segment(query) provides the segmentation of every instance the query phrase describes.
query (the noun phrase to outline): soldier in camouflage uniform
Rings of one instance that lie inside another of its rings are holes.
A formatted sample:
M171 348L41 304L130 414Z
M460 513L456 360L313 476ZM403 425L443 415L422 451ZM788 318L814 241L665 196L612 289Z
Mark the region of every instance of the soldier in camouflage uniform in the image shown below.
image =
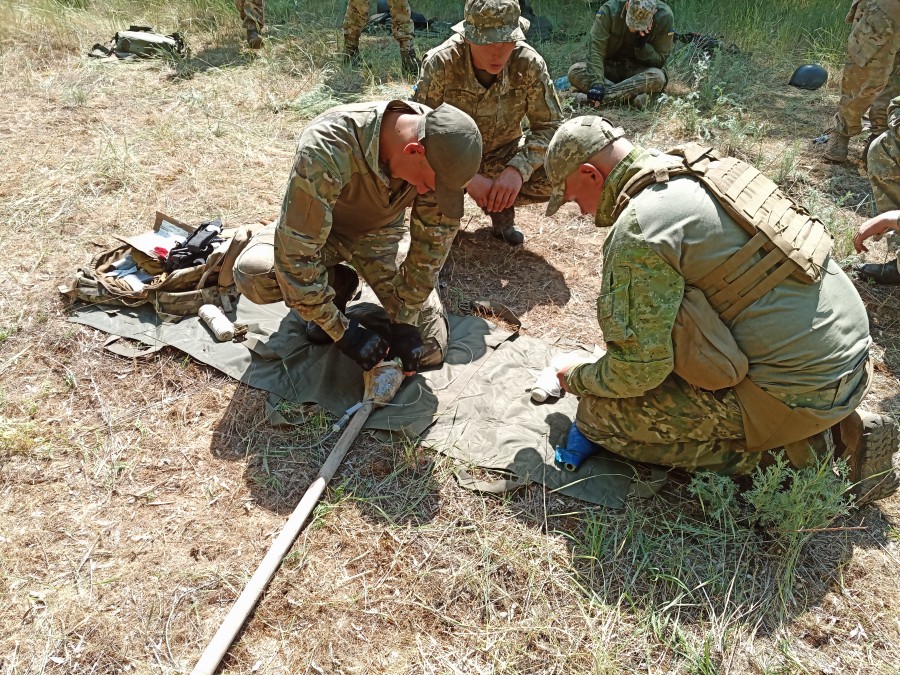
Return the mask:
M862 117L868 107L873 138L885 131L887 120L887 106L891 98L900 93L897 73L900 45L900 0L854 0L846 19L853 25L848 41L848 57L843 71L840 102L823 156L826 160L839 163L847 160L849 139L862 131Z
M665 64L673 48L674 36L674 16L668 4L654 0L608 0L598 11L589 37L587 61L574 64L568 72L568 78L573 88L588 95L588 100L595 103L630 102L641 108L646 105L651 94L663 91L667 83Z
M333 343L368 371L389 352L402 358L406 372L441 364L447 348L446 316L434 287L463 215L464 188L480 165L481 139L473 120L448 104L434 110L415 102L393 101L338 106L315 118L301 134L279 221L256 234L235 262L234 277L238 290L256 304L283 301L307 321L307 337L314 343ZM392 321L389 331L379 334L344 314L358 284L357 272L371 287ZM407 234L411 241L404 261L398 265L399 244ZM408 206L413 207L408 227L404 222Z
M262 45L262 39L261 35L264 25L264 16L265 0L236 0L237 7L239 12L242 23L246 31L248 45L253 49L259 49Z
M413 45L414 25L408 0L387 0L391 18L392 33L400 48L402 71L408 75L417 75L419 70L419 61ZM369 19L369 0L349 0L343 24L344 42L344 51L347 57L354 60L358 58L360 37Z
M900 226L897 221L900 214L900 96L896 96L890 103L888 114L888 129L871 144L867 156L867 169L872 186L878 215L861 225L854 241L857 253L867 251L864 242L871 237L887 233L888 249L896 254L897 260L886 263L868 263L856 266L855 270L861 278L870 279L878 283L895 285L900 284Z
M460 108L472 116L482 133L484 154L479 172L468 186L468 194L491 218L493 235L512 245L522 244L525 236L515 224L515 206L548 201L551 189L542 166L547 146L561 120L560 105L543 58L523 40L529 23L521 17L517 0L467 0L465 7L465 20L452 28L456 34L426 54L414 95L415 100L433 107L445 102ZM522 123L527 119L529 130L523 134Z
M666 158L662 152L635 147L603 118L588 115L563 123L549 146L544 166L555 189L546 214L551 215L566 201L576 201L584 215L594 215L598 226L611 228L605 242L598 320L609 351L594 363L574 366L557 373L565 389L581 397L576 416L577 426L590 440L632 460L692 469L704 468L730 474L746 473L758 464L764 452L748 452L744 400L738 387L708 391L692 385L675 373L673 330L687 288L746 245L750 236L694 176L674 176L632 194L629 201L616 204L626 183L643 168L659 166ZM749 377L766 398L793 408L815 409L825 425L838 423L830 411L852 411L866 393L871 372L867 359L870 343L866 310L851 281L829 256L821 281L809 284L788 277L729 321L728 328L749 362ZM884 418L879 437L897 449L898 428L891 418ZM824 436L802 442L812 446L804 456L827 445ZM879 493L897 489L896 475ZM612 215L616 207L622 210L613 222Z

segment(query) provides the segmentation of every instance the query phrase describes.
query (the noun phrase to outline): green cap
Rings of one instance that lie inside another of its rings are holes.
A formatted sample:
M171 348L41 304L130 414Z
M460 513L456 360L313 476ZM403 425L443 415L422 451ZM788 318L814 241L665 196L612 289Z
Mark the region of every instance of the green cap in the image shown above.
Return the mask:
M546 211L547 216L553 215L564 203L565 182L568 176L595 154L617 139L625 136L622 128L613 126L612 122L602 117L589 115L574 118L561 125L555 133L548 147L544 162L544 169L553 189Z
M424 116L417 135L425 148L425 157L435 173L435 190L437 205L445 217L457 219L462 217L465 189L480 167L482 156L482 139L480 131L472 118L464 112L451 105L444 103Z
M460 34L470 42L481 45L525 40L525 33L531 23L522 17L518 0L467 0L464 9L464 21L453 26L452 30Z
M626 26L633 31L640 32L646 31L651 25L652 21L657 9L657 0L629 0L626 15Z

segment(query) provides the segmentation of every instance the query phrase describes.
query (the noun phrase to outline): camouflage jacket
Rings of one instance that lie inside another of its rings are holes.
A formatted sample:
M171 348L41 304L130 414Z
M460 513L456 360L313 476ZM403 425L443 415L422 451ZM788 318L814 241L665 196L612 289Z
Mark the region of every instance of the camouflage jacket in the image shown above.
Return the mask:
M561 107L543 58L526 42L518 42L506 66L491 86L486 88L479 83L472 64L468 45L461 35L455 35L425 54L413 99L431 107L448 103L464 111L474 119L482 135L485 157L496 149L523 137L522 122L527 118L529 127L522 149L506 164L517 169L526 182L535 170L542 166L547 147L561 120Z
M633 197L614 223L604 243L601 293L597 302L597 318L609 351L598 362L571 368L565 381L572 393L616 398L637 397L660 385L674 369L674 353L671 334L685 289L719 265L750 239L745 230L729 216L698 180L685 176L648 187ZM785 280L741 313L728 327L750 363L750 378L760 387L779 398L819 390L852 371L867 351L870 342L865 308L851 281L830 258L822 282L808 285L792 279ZM602 214L611 214L619 193L630 178L661 152L636 148L607 176L598 210ZM747 262L739 273L757 261L758 257Z
M301 134L275 237L275 274L287 305L296 309L305 320L317 322L335 341L342 337L348 321L333 303L334 291L328 285L326 271L320 253L331 235L338 235L352 246L353 237L395 224L403 218L407 207L413 206L410 222L410 250L392 282L400 307L419 308L436 285L438 275L459 225L459 220L445 217L439 212L433 193L418 196L415 187L401 180L390 178L379 162L379 135L385 110L426 113L429 109L418 103L392 101L356 104L334 107L313 120Z
M659 2L647 42L637 49L635 43L639 36L628 29L625 19L626 0L608 0L597 12L588 40L587 68L592 86L605 83L605 60L628 61L648 67L663 68L673 48L674 38L674 17L669 5Z

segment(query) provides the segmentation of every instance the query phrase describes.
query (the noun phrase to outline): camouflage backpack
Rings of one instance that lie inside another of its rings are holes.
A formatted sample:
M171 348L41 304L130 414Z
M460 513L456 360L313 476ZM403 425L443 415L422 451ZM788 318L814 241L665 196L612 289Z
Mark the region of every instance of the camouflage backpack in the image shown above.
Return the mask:
M149 58L163 56L182 57L186 55L186 47L183 39L178 32L167 35L154 32L150 27L131 25L127 31L118 31L106 46L99 43L95 44L88 55L92 57L101 58L113 56L123 59L134 58Z
M222 240L201 263L166 272L162 260L137 248L127 241L118 246L107 249L95 255L88 266L78 269L71 284L59 288L60 292L71 300L79 300L93 304L134 307L150 303L163 320L173 320L196 313L203 304L214 304L230 312L239 294L234 286L232 270L235 260L250 239L250 227L222 231ZM129 283L128 279L114 274L124 259L135 266L143 278L150 278L144 283ZM157 214L158 223L162 214Z

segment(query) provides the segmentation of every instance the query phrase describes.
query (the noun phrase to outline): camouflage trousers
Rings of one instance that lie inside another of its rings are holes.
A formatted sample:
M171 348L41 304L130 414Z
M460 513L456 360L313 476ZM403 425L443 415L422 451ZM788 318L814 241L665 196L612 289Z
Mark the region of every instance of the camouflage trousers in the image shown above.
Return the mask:
M667 76L664 70L645 66L629 61L621 61L611 60L604 63L606 92L604 98L604 102L628 101L641 94L651 94L663 91L667 83ZM575 90L586 93L590 88L592 83L588 71L586 62L580 62L572 65L568 72L568 78L571 85Z
M388 5L391 17L392 32L395 39L403 50L410 47L414 34L414 25L412 19L409 0L388 0ZM369 18L369 0L349 0L343 24L345 43L358 44L362 32Z
M661 385L639 397L614 399L587 395L580 399L576 415L577 427L591 440L610 451L634 461L677 467L691 471L703 469L729 475L749 474L757 465L770 461L770 453L747 453L742 413L733 389L710 392L694 387L676 375L670 375ZM785 452L794 465L803 466L825 453L834 452L830 430L822 433L789 446ZM816 402L801 400L795 404Z
M862 117L871 105L870 118L873 133L880 133L887 128L887 108L892 96L898 93L898 52L900 48L900 27L880 6L885 0L868 0L864 4L859 18L854 24L848 39L848 51L841 82L841 95L838 111L835 115L834 129L844 136L854 136L862 131Z
M488 178L494 179L504 170L511 159L520 152L526 140L524 136L519 139L506 144L486 153L483 157L479 173ZM523 183L522 187L515 201L513 206L523 206L529 204L548 202L552 191L552 186L542 166L533 172L529 179Z
M327 269L329 285L334 282L334 267L343 262L349 263L371 288L392 320L416 325L421 331L428 352L422 366L430 366L442 363L448 347L448 328L446 312L435 289L420 307L405 307L397 297L393 285L398 269L397 260L401 242L408 231L402 215L394 224L353 238L343 237L332 232L320 253L322 265ZM235 261L233 273L237 290L255 304L267 304L285 300L276 278L274 267L274 242L277 223L272 223L256 233Z
M244 28L248 30L255 30L261 33L264 26L264 14L265 0L236 0L237 8Z

